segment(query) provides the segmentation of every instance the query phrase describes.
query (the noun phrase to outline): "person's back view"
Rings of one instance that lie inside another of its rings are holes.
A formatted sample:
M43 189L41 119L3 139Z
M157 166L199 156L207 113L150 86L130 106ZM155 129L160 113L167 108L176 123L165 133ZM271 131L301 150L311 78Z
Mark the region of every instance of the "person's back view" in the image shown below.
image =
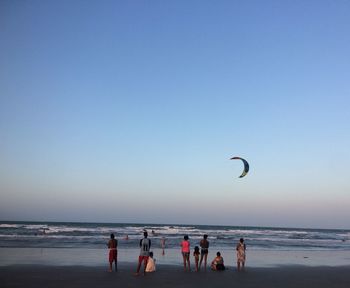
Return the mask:
M144 264L144 274L146 269L148 259L149 259L151 243L151 240L147 238L148 236L148 234L145 230L144 234L144 238L140 240L140 252L137 270L136 272L137 276L141 267L142 261Z
M204 268L206 271L207 261L208 251L209 245L209 241L207 240L208 236L208 235L205 234L200 242L201 251L201 255L199 265L199 270L201 267L201 265L204 257Z
M140 252L140 256L149 256L150 254L150 243L151 243L150 239L147 238L147 235L146 237L140 240L140 248L141 248Z
M185 272L186 270L186 264L190 272L190 244L188 235L186 235L185 234L184 239L181 243L181 250L183 258L184 268Z
M112 267L113 261L115 264L115 271L117 271L117 250L118 242L115 238L115 236L113 233L110 235L110 239L107 245L109 249L109 271L112 272Z

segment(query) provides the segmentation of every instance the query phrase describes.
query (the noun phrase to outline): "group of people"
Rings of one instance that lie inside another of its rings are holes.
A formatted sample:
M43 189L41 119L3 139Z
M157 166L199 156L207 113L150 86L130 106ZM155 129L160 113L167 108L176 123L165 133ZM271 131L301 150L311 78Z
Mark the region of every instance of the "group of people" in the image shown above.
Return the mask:
M151 244L151 240L149 238L148 240L148 235L147 231L144 231L144 238L140 240L140 253L138 261L138 265L137 270L135 274L139 274L142 263L144 264L144 273L149 272L155 272L156 268L155 264L155 260L153 258L153 252L150 251ZM109 272L113 272L113 262L115 265L115 271L117 271L117 250L118 242L114 234L110 234L110 239L107 244L109 251Z
M195 246L193 254L195 261L195 262L196 271L200 271L201 266L204 259L204 268L206 271L207 263L207 259L209 246L208 235L205 234L200 242L200 250L198 246ZM189 271L190 269L190 244L188 235L184 235L184 239L181 243L181 250L183 258L184 268L185 271L187 267Z
M207 263L207 258L209 250L209 246L208 235L205 234L199 244L200 247L196 246L195 245L193 254L195 261L195 268L198 272L201 268L202 262L204 259L204 268L206 271ZM190 265L190 244L188 235L184 235L184 239L181 243L181 249L183 260L184 270L191 270ZM237 267L238 271L243 270L245 266L246 252L246 246L242 237L236 247L237 255ZM221 271L226 269L224 264L224 260L222 256L221 257L221 252L218 251L215 258L211 261L211 269L215 271Z
M156 270L155 259L153 259L153 252L150 251L151 245L151 241L148 237L147 231L144 231L143 236L139 243L140 249L140 256L139 254L137 269L135 275L139 275L142 264L143 264L143 273L149 272L153 272ZM204 268L206 271L207 265L207 260L209 249L208 235L205 234L198 245L194 247L193 256L195 260L195 271L200 271L204 259ZM118 242L114 234L110 234L110 239L107 245L109 249L109 270L111 273L113 266L113 261L115 265L115 271L117 271L117 250ZM181 251L183 258L184 271L191 271L190 260L190 243L188 235L184 235L184 239L181 243ZM246 256L246 246L242 237L236 247L237 259L237 267L238 271L244 269ZM216 256L211 263L211 269L215 271L220 271L225 270L224 260L220 252L216 252ZM163 237L161 243L163 252L161 253L164 255L165 240Z

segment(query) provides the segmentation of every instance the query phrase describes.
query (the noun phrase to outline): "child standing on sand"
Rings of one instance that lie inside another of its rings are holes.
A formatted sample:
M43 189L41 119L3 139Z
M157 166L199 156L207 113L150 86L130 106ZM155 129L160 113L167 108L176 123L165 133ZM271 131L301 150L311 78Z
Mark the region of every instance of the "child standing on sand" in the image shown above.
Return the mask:
M117 250L118 242L115 238L115 236L116 235L112 234L110 235L110 239L107 245L109 249L109 272L112 272L112 265L114 261L115 263L115 271L117 271Z
M199 267L199 258L200 254L199 247L197 246L195 246L194 250L193 255L195 259L195 264L196 270L198 273Z
M184 239L181 243L181 250L183 258L184 268L185 272L186 270L186 264L188 264L188 269L190 272L190 245L189 238L186 234L184 237Z
M237 271L244 270L245 265L246 255L245 250L246 252L246 246L242 237L236 247L237 255Z

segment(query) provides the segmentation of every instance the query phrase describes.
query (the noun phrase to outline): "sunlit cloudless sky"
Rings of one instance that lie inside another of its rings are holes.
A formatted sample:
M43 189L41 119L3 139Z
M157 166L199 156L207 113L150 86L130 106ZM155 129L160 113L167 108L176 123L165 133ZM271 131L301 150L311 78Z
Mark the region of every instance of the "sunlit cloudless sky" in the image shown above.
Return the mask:
M5 1L0 3L0 220L25 220L207 224L294 227L349 228L350 184L349 180L350 152L350 56L350 1L170 1ZM250 162L250 172L243 178L238 178L244 167L239 160L228 160L234 156L241 156Z

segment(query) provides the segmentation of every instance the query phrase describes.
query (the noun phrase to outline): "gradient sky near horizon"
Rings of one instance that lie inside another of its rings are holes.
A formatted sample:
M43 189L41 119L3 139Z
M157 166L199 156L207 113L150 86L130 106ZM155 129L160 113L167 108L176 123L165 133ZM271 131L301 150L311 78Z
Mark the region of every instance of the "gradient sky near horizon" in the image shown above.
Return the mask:
M350 2L342 0L252 1L156 1L78 1L16 1L2 0L0 7L0 220L78 221L109 222L205 224L329 228L350 228L350 183L349 179L350 155ZM243 168L241 161L229 160L232 156L240 156L248 160L251 169L246 177L238 178Z

